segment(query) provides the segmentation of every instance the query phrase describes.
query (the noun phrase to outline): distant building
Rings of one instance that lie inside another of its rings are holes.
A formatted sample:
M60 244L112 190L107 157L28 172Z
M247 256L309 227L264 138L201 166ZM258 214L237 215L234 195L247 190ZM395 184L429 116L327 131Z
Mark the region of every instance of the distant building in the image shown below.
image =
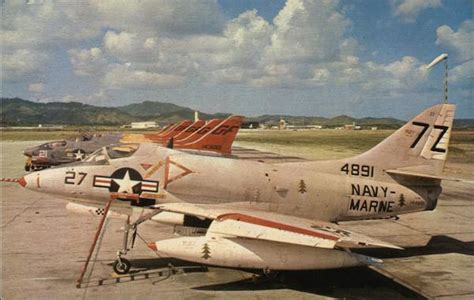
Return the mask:
M156 122L151 122L151 121L149 122L132 122L131 124L131 128L134 129L143 129L152 128L156 128L157 126Z
M362 129L361 126L356 125L356 124L354 121L352 124L344 125L344 129L347 130L360 130Z
M287 125L286 121L283 119L281 119L279 123L279 129L282 130L286 129Z
M241 127L243 129L258 129L260 126L259 122L255 121L250 121L246 122L242 122Z
M344 129L347 130L353 130L355 126L352 124L346 124L345 126L344 124Z
M371 130L375 130L374 131L379 129L377 128L379 127L371 127Z
M196 111L194 113L194 122L200 121L199 120L199 113L200 112Z

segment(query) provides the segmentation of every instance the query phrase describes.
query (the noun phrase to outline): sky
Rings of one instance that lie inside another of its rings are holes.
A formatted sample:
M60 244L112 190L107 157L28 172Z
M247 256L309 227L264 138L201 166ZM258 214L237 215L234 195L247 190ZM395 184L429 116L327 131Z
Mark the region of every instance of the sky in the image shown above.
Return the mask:
M428 71L425 66L442 53L449 53L449 101L457 104L457 118L474 118L473 84L474 80L474 1L462 0L289 0L285 1L245 0L195 1L133 0L71 1L23 0L15 1L3 0L1 4L2 14L2 29L0 33L2 97L19 97L37 102L73 101L102 106L118 106L147 100L173 103L210 113L223 112L253 116L265 114L282 114L329 117L344 114L356 117L390 117L408 119L425 108L443 101L443 83L444 65L440 64Z

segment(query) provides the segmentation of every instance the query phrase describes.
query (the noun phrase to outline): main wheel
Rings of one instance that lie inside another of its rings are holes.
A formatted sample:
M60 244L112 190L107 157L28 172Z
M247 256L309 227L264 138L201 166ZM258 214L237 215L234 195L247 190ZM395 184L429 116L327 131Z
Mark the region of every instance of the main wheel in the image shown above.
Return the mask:
M130 261L124 258L119 259L121 260L116 259L113 265L113 267L114 271L118 274L127 274L129 271L131 267L131 265Z

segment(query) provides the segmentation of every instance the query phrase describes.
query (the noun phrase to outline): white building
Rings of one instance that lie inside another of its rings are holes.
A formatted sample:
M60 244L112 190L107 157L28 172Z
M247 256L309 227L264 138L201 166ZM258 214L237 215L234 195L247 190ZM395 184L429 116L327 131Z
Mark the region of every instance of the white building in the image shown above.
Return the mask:
M132 122L131 124L131 128L134 129L141 129L152 128L156 128L157 126L156 122L151 122L151 121L149 122Z

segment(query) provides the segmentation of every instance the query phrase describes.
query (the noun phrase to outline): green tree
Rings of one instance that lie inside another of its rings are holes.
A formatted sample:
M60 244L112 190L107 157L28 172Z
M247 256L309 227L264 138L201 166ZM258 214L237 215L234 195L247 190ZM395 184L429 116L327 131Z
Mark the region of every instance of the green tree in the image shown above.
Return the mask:
M202 258L207 260L207 259L211 258L211 253L209 245L206 243L204 243L202 250L202 256L201 256Z
M299 185L299 187L298 191L302 194L306 193L307 192L306 188L306 184L305 184L304 180L300 180Z

